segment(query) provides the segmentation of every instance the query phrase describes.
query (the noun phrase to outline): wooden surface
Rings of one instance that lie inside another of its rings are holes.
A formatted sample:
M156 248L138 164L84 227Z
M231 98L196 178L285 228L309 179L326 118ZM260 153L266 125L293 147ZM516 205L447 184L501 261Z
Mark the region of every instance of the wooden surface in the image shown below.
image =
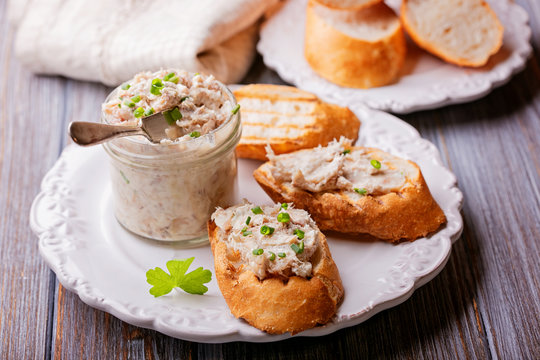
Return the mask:
M462 237L456 242L447 266L435 279L420 289L405 303L375 316L363 324L320 338L298 338L271 344L234 343L210 345L183 341L125 323L106 313L92 309L61 286L38 254L37 239L29 229L28 216L31 203L38 191L42 177L53 164L66 144L66 124L72 120L88 120L98 116L96 111L108 91L104 86L56 77L36 76L21 66L14 56L13 41L14 30L6 23L5 1L0 6L0 337L0 359L58 358L63 359L121 359L217 358L230 359L267 358L271 359L302 358L332 359L336 358L445 359L540 359L540 0L517 0L530 13L534 53L523 72L515 76L508 84L476 102L402 116L440 149L445 162L455 173L465 197L463 212L465 227ZM276 74L268 70L258 58L245 81L283 83Z

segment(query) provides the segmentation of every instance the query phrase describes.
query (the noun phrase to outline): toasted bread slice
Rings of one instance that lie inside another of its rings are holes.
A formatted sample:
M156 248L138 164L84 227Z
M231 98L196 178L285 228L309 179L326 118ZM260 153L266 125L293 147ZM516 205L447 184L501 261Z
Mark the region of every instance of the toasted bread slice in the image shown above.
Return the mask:
M217 209L208 225L208 231L215 264L215 273L219 287L233 315L244 319L254 327L272 334L281 334L287 332L294 334L330 321L343 297L344 291L339 273L330 253L325 237L318 229L313 221L304 210L290 208L283 210L280 205L260 206L262 213L254 214L251 210L255 205L246 203L226 209ZM278 222L276 218L280 212L289 214L290 220L286 223ZM262 226L272 227L275 231L267 235L260 234ZM301 237L295 230L302 229ZM292 244L297 246L294 251Z
M320 4L327 7L335 9L350 10L359 10L376 4L381 2L383 0L315 0Z
M486 2L482 0L403 0L401 11L401 18L406 30L413 40L422 48L448 62L462 66L468 66L477 67L486 64L490 56L498 51L502 45L504 29L496 15Z
M357 139L360 122L356 116L347 108L322 102L313 94L288 86L254 84L242 87L234 91L235 96L241 107L241 114L243 130L241 139L236 149L238 157L266 160L265 146L269 144L275 153L280 154L327 144L334 139L344 136Z
M325 148L320 147L277 156L269 155L270 160L254 171L254 178L274 201L294 203L296 207L308 210L321 230L330 230L347 233L365 233L390 242L411 241L435 231L446 222L446 217L432 196L418 166L413 162L404 160L374 148L350 147L343 140L334 142Z
M330 9L311 1L307 6L305 40L305 58L315 72L325 79L342 86L357 88L368 88L381 86L391 83L397 76L404 62L406 51L406 42L400 21L394 12L382 2L361 10L338 10Z

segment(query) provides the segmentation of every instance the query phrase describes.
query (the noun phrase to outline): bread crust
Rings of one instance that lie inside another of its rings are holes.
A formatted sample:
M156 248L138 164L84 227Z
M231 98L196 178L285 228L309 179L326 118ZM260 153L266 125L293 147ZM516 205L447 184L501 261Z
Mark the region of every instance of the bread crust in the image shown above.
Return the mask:
M262 142L256 142L243 135L236 148L237 156L243 158L248 158L267 161L265 146L269 144L276 155L292 152L297 150L315 147L319 145L325 146L334 139L338 139L343 136L356 141L361 122L349 108L323 102L314 95L290 86L259 84L253 84L245 86L234 91L235 96L240 103L243 98L253 98L272 101L287 100L294 102L307 102L316 104L312 115L315 122L306 126L305 131L301 137L293 138L269 138ZM292 93L295 97L286 97L286 93Z
M359 10L372 6L381 2L383 1L381 0L373 0L365 1L362 3L352 6L348 7L344 6L337 6L333 1L323 0L313 0L315 1L321 5L330 8L334 9L347 10Z
M369 234L386 241L396 243L405 240L412 241L436 231L446 220L444 213L433 198L418 166L414 163L409 161L418 171L416 177L409 180L409 186L404 187L398 192L393 192L382 195L370 195L362 197L356 202L340 191L334 191L314 193L293 187L289 184L279 183L272 175L269 161L255 170L253 176L266 193L276 202L293 202L297 208L302 208L309 212L321 230L330 230L344 233ZM355 147L353 149L379 150L375 149Z
M344 291L339 273L330 253L325 236L319 232L319 249L312 258L313 270L313 276L309 279L297 276L290 277L286 282L280 278L272 277L261 280L251 271L240 268L235 268L229 257L226 243L220 240L220 232L213 221L208 221L208 233L214 258L216 278L220 289L233 315L238 318L242 318L254 327L271 334L281 334L287 332L294 334L330 321L335 314L338 306L343 299Z
M351 37L332 27L316 14L313 7L317 6L310 1L307 7L306 16L305 46L304 50L306 60L317 74L329 81L344 87L361 88L369 88L387 85L396 79L404 62L406 53L406 43L403 30L401 25L397 26L394 32L386 38L375 41L368 41ZM384 3L374 5L387 7Z
M401 5L400 16L401 21L406 31L413 41L420 47L434 55L449 63L461 66L478 67L485 65L491 56L498 52L502 45L503 39L504 28L498 19L496 14L486 2L482 0L481 6L484 8L489 15L493 16L496 21L497 41L496 43L486 55L485 57L477 61L469 59L458 57L443 51L438 45L431 42L421 36L415 29L408 17L408 8L407 6L408 0L403 0Z

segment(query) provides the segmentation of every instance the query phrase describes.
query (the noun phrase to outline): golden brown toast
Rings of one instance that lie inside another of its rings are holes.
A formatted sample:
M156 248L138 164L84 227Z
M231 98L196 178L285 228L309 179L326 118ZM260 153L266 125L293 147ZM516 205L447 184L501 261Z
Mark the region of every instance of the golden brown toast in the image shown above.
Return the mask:
M241 108L241 115L243 130L241 139L236 149L238 157L266 160L265 147L268 143L276 154L286 153L301 149L325 145L334 139L343 136L353 139L357 139L360 122L354 114L347 108L322 102L313 94L289 86L258 84L243 86L233 92Z
M268 275L262 279L245 263L249 260L248 264L255 258L260 259L269 256L270 252L264 246L259 245L265 252L259 255L253 255L250 246L244 255L228 240L232 233L238 233L238 229L230 228L222 224L218 226L214 217L208 224L208 232L214 258L216 278L220 289L232 313L235 317L244 319L254 327L272 334L281 334L287 332L294 334L327 322L335 315L337 308L343 297L344 292L339 273L330 253L325 237L316 227L312 220L314 231L311 235L317 245L311 251L309 261L312 265L312 273L305 277L292 274L285 276ZM288 254L282 258L275 251L273 264L295 255ZM256 234L260 226L252 223L249 231ZM267 216L251 214L252 222L257 220L256 216ZM262 207L265 213L269 212L268 207ZM271 225L276 227L276 234L281 230L275 225ZM299 241L292 235L292 242ZM215 212L224 212L222 208ZM309 235L306 230L306 240ZM296 212L303 211L296 208ZM291 219L295 218L291 213Z
M387 241L396 243L402 240L414 240L437 230L446 220L444 213L433 198L418 166L413 162L404 160L374 148L351 147L345 146L351 153L337 155L317 153L321 148L298 151L294 153L278 156L271 156L271 161L267 162L254 171L254 178L275 202L293 202L296 207L308 210L321 230L330 230L346 233L366 233ZM347 163L347 156L358 157L361 164L366 164L363 169L353 171ZM294 163L309 163L319 180L310 180L309 169L302 172L301 166L296 169ZM371 160L379 162L381 170L369 169ZM336 171L336 176L324 174L326 168ZM336 163L343 160L342 170L336 170ZM354 174L352 182L347 179L348 173ZM325 182L331 185L321 187ZM334 156L334 162L328 162ZM310 158L310 152L315 153Z

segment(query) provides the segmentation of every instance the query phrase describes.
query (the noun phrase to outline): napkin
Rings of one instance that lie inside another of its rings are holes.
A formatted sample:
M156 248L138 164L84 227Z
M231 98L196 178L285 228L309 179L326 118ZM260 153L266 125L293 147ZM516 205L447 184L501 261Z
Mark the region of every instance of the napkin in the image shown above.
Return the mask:
M173 67L190 71L212 74L225 83L238 82L246 73L253 59L258 32L258 19L279 0L53 0L9 0L9 21L18 28L15 40L15 52L20 61L36 73L57 74L82 80L98 81L108 85L117 85L130 78L139 71Z

